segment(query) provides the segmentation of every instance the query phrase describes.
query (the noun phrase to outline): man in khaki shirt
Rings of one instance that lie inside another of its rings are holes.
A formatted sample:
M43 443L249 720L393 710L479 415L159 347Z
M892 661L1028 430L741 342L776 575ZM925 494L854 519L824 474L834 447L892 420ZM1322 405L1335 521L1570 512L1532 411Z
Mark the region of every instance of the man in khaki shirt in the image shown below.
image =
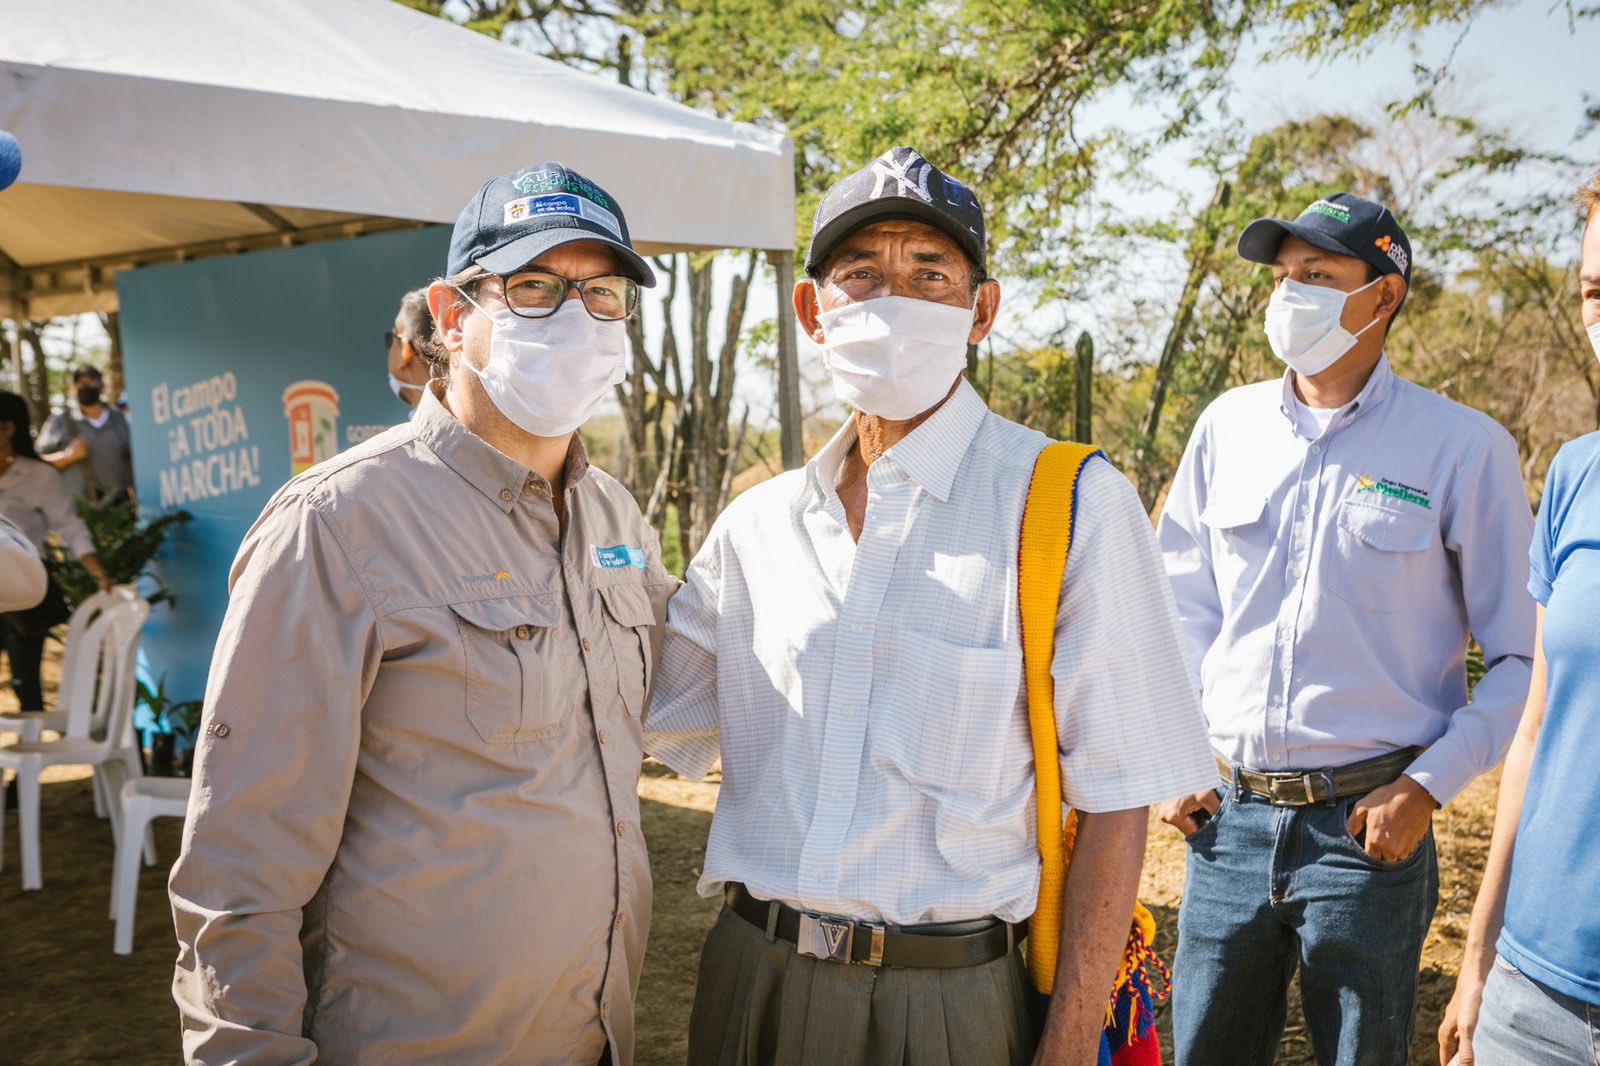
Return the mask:
M633 1061L633 1008L650 916L651 884L635 792L642 754L640 720L653 666L652 638L674 581L662 570L657 542L625 488L590 465L576 431L622 372L625 319L654 275L630 245L620 208L596 185L550 162L489 181L457 220L446 278L429 291L448 376L425 392L416 418L295 478L276 495L245 539L231 574L231 598L212 664L184 846L170 885L180 949L174 984L190 1063L425 1062L562 1064Z

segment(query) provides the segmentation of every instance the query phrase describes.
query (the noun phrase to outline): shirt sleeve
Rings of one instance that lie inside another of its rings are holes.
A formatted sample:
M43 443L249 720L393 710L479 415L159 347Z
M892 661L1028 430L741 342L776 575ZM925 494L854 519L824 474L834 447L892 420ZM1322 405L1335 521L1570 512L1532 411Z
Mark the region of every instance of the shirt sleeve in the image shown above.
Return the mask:
M1206 443L1209 438L1203 417L1187 444L1158 522L1157 534L1164 567L1173 595L1192 686L1197 694L1203 692L1202 671L1204 659L1220 635L1223 621L1222 607L1210 556L1210 540L1200 518L1206 502Z
M1443 543L1456 559L1470 631L1482 649L1486 673L1474 688L1470 703L1453 711L1447 731L1411 764L1406 773L1426 789L1442 807L1473 779L1502 760L1516 731L1530 684L1536 609L1527 593L1532 522L1515 446L1505 431L1496 431L1456 475L1441 515Z
M1541 605L1548 606L1555 578L1555 545L1557 532L1555 526L1556 497L1561 492L1563 464L1562 454L1559 450L1548 471L1530 544L1528 592Z
M315 1060L317 1048L302 1033L307 995L300 940L304 909L320 889L341 838L358 753L361 714L381 659L377 619L363 588L325 517L302 496L275 499L244 540L230 578L230 598L211 666L182 851L168 883L180 948L172 990L180 1011L186 1060L191 1063L302 1064Z
M67 446L76 435L69 414L57 413L50 416L40 429L35 442L36 450L43 455L58 451Z
M0 612L25 610L38 604L44 597L47 587L47 580L43 563L33 545L21 531L4 518L0 516Z
M39 464L37 482L37 505L45 517L49 530L54 533L73 556L80 559L84 556L95 552L95 546L87 527L77 513L62 474L46 464Z
M644 721L645 750L684 776L698 781L708 774L720 757L720 719L717 695L717 642L720 614L721 558L724 537L718 522L687 569L684 583L670 601L653 697Z
M1079 477L1074 535L1063 580L1052 671L1065 796L1074 808L1093 813L1146 806L1216 785L1217 773L1192 679L1185 660L1173 597L1153 530L1132 485L1106 461L1090 461Z

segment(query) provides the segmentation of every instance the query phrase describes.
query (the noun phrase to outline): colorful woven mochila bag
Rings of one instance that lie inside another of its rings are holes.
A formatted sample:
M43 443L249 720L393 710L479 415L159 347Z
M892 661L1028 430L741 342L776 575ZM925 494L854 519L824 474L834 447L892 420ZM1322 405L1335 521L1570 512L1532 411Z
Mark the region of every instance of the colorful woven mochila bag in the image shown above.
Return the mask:
M1062 442L1045 447L1035 465L1023 517L1019 554L1019 603L1028 712L1037 783L1037 812L1041 875L1037 907L1029 921L1026 954L1030 978L1038 996L1037 1016L1041 1024L1054 983L1061 933L1063 894L1077 826L1076 811L1064 811L1052 674L1055 631L1061 587L1076 514L1076 489L1080 473L1090 459L1104 454L1092 445ZM1100 1054L1100 1066L1161 1066L1161 1053L1154 1026L1154 1001L1168 996L1171 976L1154 951L1155 920L1146 907L1136 901L1128 942L1108 1003Z

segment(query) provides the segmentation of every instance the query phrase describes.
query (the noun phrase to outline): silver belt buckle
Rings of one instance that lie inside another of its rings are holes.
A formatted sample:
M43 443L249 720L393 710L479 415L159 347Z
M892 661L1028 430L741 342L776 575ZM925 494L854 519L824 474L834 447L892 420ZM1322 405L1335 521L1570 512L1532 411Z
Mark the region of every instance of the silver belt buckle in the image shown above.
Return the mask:
M853 942L855 924L852 920L826 917L819 914L800 912L797 936L797 950L800 954L823 960L847 963L852 962Z

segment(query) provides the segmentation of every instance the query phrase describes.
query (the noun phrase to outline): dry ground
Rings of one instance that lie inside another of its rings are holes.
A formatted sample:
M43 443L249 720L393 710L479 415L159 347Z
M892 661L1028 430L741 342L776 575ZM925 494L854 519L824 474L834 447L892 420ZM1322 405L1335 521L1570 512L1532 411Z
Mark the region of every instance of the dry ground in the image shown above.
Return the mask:
M134 954L125 958L112 955L108 906L112 851L109 824L95 818L88 780L69 771L44 790L44 891L22 894L15 815L5 814L4 866L0 880L0 1061L13 1064L170 1063L178 1061L176 1019L168 991L175 948L164 893L164 868L142 871ZM665 1066L683 1062L684 1036L701 940L716 912L716 903L699 899L694 892L717 785L687 782L651 763L640 784L644 829L650 842L655 880L654 922L639 1003L639 1064ZM1496 773L1476 783L1436 820L1442 884L1439 910L1424 953L1414 1063L1432 1063L1431 1036L1453 987L1456 963L1491 829ZM1143 894L1160 922L1158 946L1170 961L1183 871L1183 849L1175 834L1155 824L1147 857ZM1294 1011L1277 1061L1286 1064L1311 1064L1305 1030ZM176 856L179 823L164 819L155 825L163 863ZM4 687L0 707L11 698Z

